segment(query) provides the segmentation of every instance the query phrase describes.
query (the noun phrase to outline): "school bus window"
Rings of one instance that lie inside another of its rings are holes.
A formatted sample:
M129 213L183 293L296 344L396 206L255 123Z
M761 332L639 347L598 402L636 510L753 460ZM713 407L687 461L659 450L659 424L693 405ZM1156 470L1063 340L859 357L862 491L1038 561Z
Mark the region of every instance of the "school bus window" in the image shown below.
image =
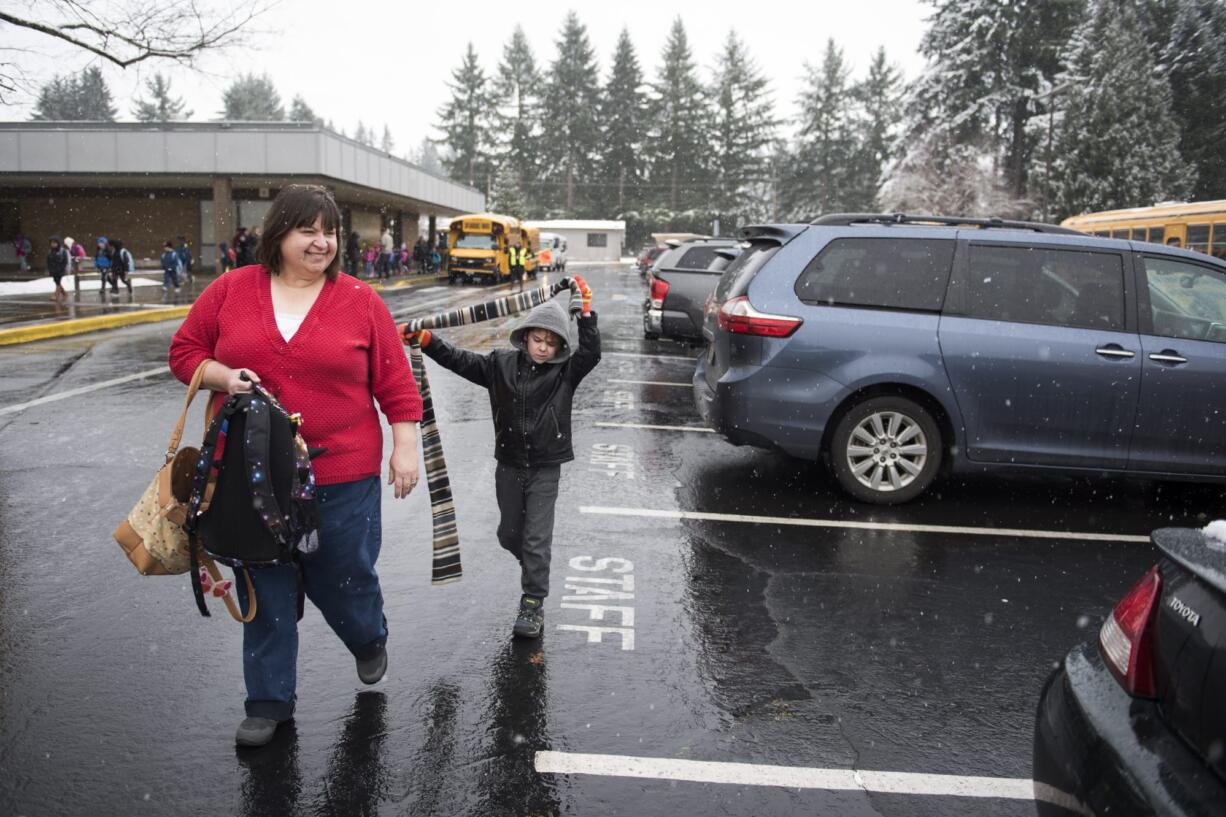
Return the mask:
M1190 250L1206 253L1209 252L1210 224L1190 224L1187 228L1185 247Z
M1163 243L1164 239L1165 228L1161 226L1150 227L1149 242L1160 244Z
M1131 229L1131 239L1135 241L1146 241L1146 227L1136 227Z
M1093 234L1097 237L1110 238L1110 231L1103 231L1095 231Z
M1118 239L1128 239L1128 231L1127 227L1122 229L1115 229L1111 231L1111 237Z
M1226 222L1213 223L1212 242L1212 255L1222 259L1226 260Z

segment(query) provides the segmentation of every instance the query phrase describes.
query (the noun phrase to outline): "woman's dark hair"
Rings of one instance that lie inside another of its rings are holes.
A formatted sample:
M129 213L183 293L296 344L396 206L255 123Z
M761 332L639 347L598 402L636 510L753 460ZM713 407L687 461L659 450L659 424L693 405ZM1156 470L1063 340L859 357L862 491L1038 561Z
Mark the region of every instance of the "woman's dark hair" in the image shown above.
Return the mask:
M322 186L292 184L283 188L275 198L263 222L262 232L256 252L257 261L271 274L276 275L281 272L282 264L280 245L285 236L297 228L313 225L317 218L322 220L324 231L338 232L342 223L340 212L330 192ZM340 264L340 254L338 250L325 271L328 280L336 280Z

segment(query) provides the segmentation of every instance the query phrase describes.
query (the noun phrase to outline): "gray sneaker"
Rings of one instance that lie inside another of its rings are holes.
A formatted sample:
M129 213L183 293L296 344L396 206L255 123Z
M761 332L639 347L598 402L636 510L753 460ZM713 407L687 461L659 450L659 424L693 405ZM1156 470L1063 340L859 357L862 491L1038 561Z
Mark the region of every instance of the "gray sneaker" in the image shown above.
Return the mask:
M378 655L370 659L356 661L357 671L359 678L364 684L373 685L383 678L387 670L388 660L386 648L383 648Z
M535 597L524 595L521 599L518 615L513 628L513 635L522 638L540 638L543 628L543 600Z
M272 740L279 722L272 719L257 717L246 717L239 726L236 733L236 744L245 747L257 747L264 746Z

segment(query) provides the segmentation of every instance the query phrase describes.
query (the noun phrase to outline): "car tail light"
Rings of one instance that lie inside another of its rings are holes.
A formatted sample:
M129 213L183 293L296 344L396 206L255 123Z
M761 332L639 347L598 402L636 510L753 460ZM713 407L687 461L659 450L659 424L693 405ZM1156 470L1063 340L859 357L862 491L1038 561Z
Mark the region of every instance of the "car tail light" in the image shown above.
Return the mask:
M1102 652L1108 665L1119 681L1130 694L1137 697L1153 697L1155 693L1152 658L1153 650L1153 622L1162 586L1162 578L1156 565L1119 601L1101 629L1099 639Z
M762 313L753 307L747 296L740 296L726 301L720 309L718 315L719 328L733 333L772 337L789 337L804 322L800 318Z
M658 278L653 275L651 279L650 299L652 308L658 309L662 309L664 299L670 287L669 283Z

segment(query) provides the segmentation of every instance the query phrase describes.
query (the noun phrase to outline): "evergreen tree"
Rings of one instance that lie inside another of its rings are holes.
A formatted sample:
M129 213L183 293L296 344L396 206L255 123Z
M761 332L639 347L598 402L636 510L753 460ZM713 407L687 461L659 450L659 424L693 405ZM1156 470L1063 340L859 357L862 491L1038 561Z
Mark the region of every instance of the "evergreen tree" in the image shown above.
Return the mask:
M769 158L775 145L778 122L775 118L768 82L734 31L730 31L718 57L711 97L715 103L711 168L715 187L712 192L711 203L723 226L733 228L750 220L763 220L770 213L763 199L763 187L769 183Z
M668 219L706 219L695 212L708 210L710 201L709 163L711 113L706 91L699 79L682 21L677 17L672 26L664 48L656 82L652 86L649 129L645 150L649 158L651 183Z
M936 7L919 49L930 62L914 87L910 105L911 125L910 144L917 145L974 146L988 150L996 167L1016 196L1024 196L1035 142L1027 126L1030 119L1044 110L1039 95L1061 69L1060 53L1082 15L1085 0L926 0Z
M446 176L446 171L435 142L427 137L422 139L417 149L410 153L410 160L426 171L441 176Z
M1181 131L1180 152L1184 159L1195 167L1198 177L1191 194L1194 200L1212 200L1226 198L1226 164L1221 155L1226 140L1226 5L1219 0L1178 0L1168 39L1162 53L1162 59L1171 87L1174 113L1179 122Z
M364 145L374 147L374 135L373 128L368 129L362 120L359 120L354 136L354 140Z
M493 96L472 44L470 41L460 66L452 71L452 82L447 83L453 98L438 111L439 120L436 129L443 134L437 142L447 148L443 164L452 179L489 192L491 178L494 143L491 119Z
M623 28L616 44L610 75L602 96L600 121L603 127L601 162L602 197L597 210L617 215L642 206L642 185L646 169L642 154L643 136L648 117L643 75L627 29Z
M280 97L268 75L242 74L223 93L223 104L222 119L232 121L283 121L285 116Z
M1154 61L1141 35L1137 17L1131 5L1113 0L1096 0L1091 15L1069 43L1068 72L1062 79L1068 90L1063 96L1064 108L1056 136L1052 160L1053 173L1048 182L1060 214L1149 205L1157 201L1185 197L1192 182L1192 171L1179 155L1179 128L1172 111L1172 96L1168 81L1156 72Z
M116 113L112 103L112 95L99 68L91 65L75 76L69 75L57 76L42 86L32 116L34 120L76 121L114 121Z
M390 154L394 149L394 140L391 134L389 126L385 123L380 141L380 149L384 152Z
M495 176L489 207L492 211L517 217L523 217L527 204L522 182L516 170L510 162L504 162L499 168Z
M601 153L600 130L597 118L600 100L597 63L585 27L572 10L566 16L557 46L557 54L550 66L543 96L544 106L550 121L543 141L547 162L544 175L552 190L547 201L558 214L570 217L587 215L594 210L580 191L589 191L588 186L596 180L592 170L597 156Z
M902 109L902 81L900 72L888 62L884 48L879 48L874 56L865 79L853 86L852 94L856 108L853 118L856 145L849 170L846 189L848 210L874 212L880 209L878 194L886 168L894 157L894 147L898 139L897 128Z
M540 99L542 80L530 45L522 27L517 25L505 47L495 83L495 92L502 105L496 113L496 136L500 144L499 165L508 165L512 172L507 176L516 180L520 195L515 213L527 216L531 210L526 182L536 178L542 130ZM495 185L502 176L501 172L496 176Z
M323 124L322 119L318 117L301 95L296 94L292 101L288 116L289 121L298 122L311 122L319 124ZM331 128L330 122L328 127Z
M824 213L850 210L849 172L856 149L853 127L853 99L849 81L849 71L841 51L830 38L827 43L820 69L806 63L806 84L799 97L800 114L799 133L781 196L785 217L795 220L807 221Z
M133 114L139 122L168 122L185 120L193 114L190 110L185 110L183 99L170 96L170 81L159 72L146 79L145 85L149 96L147 99L137 99L133 108Z

